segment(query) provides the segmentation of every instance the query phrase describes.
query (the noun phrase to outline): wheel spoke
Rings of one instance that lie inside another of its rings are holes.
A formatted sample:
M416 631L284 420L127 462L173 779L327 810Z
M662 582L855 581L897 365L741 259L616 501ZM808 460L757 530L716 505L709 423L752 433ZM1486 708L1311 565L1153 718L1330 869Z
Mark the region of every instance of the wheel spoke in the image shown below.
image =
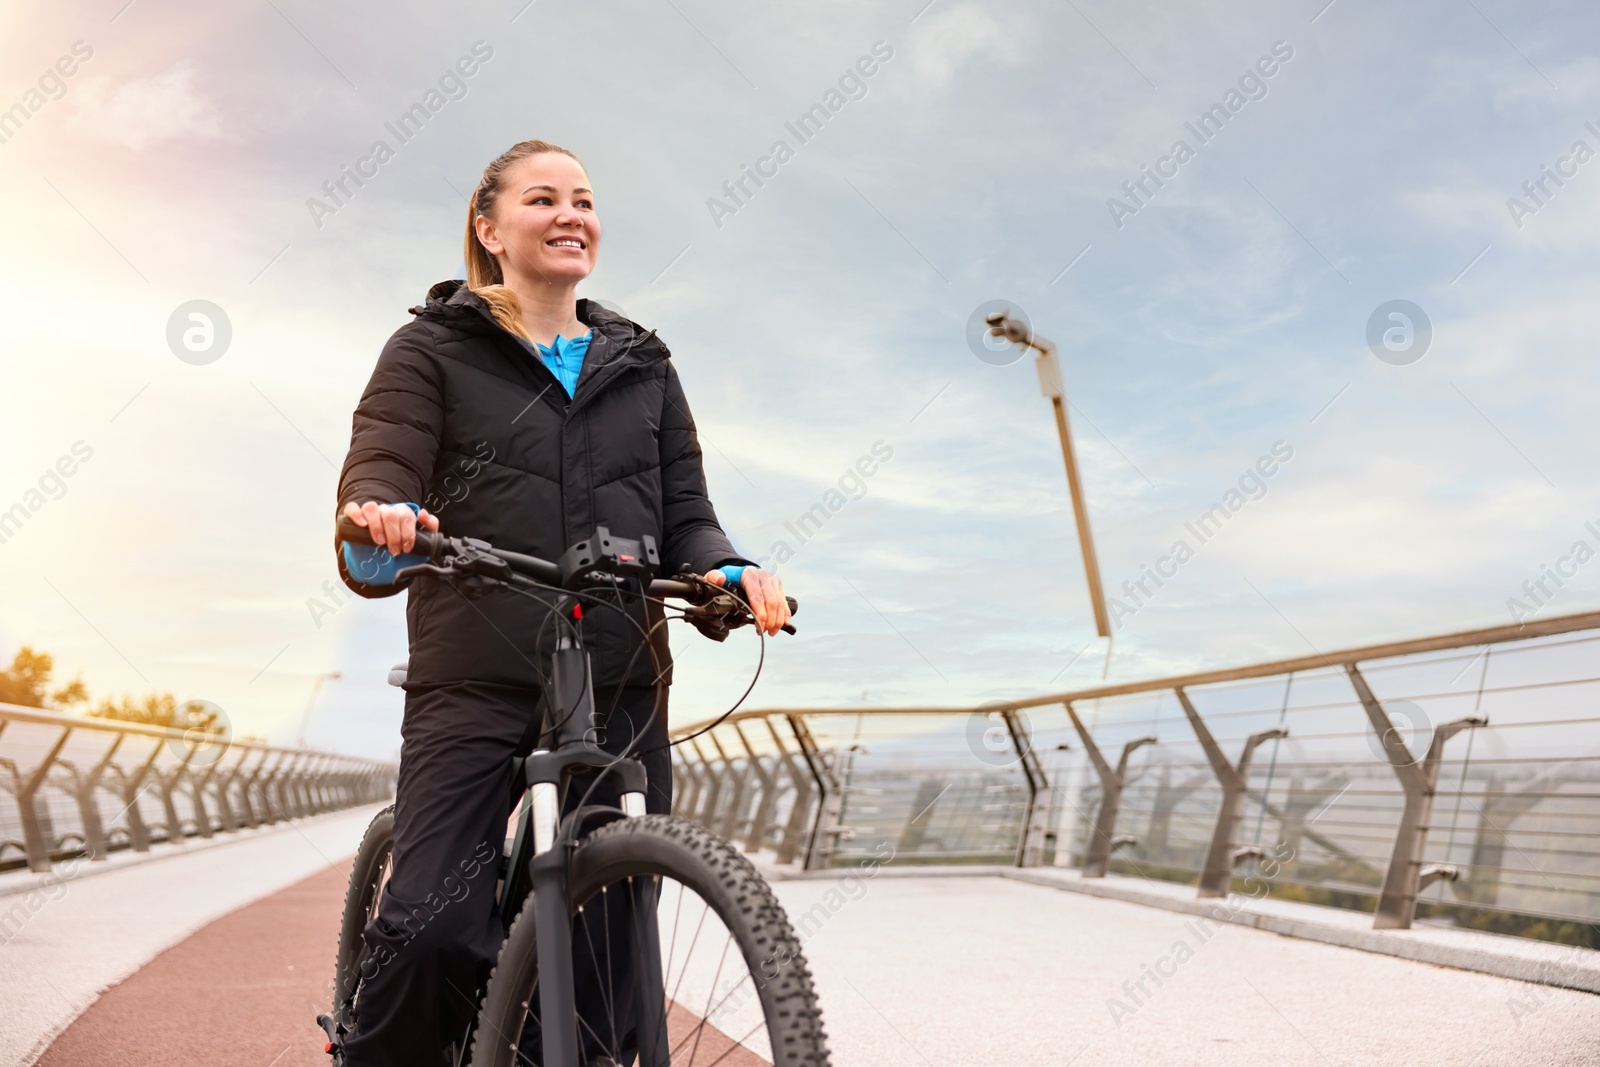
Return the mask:
M747 1040L766 1025L764 1018L753 1026L741 1037L735 1041L714 1060L704 1067L714 1067L736 1051L750 1052L745 1044ZM690 1067L693 1067L692 1060Z
M730 988L715 1005L711 1005L702 1018L708 1022L748 981L753 981L753 975L747 972L746 977ZM711 1024L714 1028L716 1024Z
M594 978L598 984L599 978L598 957L589 927L590 923L584 917L584 908L579 907L576 922L583 930L585 938L589 946L590 958L595 964ZM602 988L601 995L613 1035L613 1043L611 1047L615 1049L615 1021L609 985ZM579 1024L589 1029L598 1044L605 1044L598 1034L582 1019L581 1005L577 1013ZM607 895L607 890L602 890L599 896L603 898ZM578 970L574 965L575 978ZM609 958L607 962L609 968Z
M711 998L714 994L717 980L720 976L726 961L728 947L733 944L733 937L730 931L720 956L717 969L709 985L706 1000L708 1010ZM706 1011L702 1011L699 1016L699 1020L693 1033L695 1042L689 1056L689 1063L693 1063L696 1056L707 1020Z
M606 980L605 984L607 1013L612 1033L612 1050L620 1050L620 1043L617 1036L615 1013L615 983L612 965L612 950L611 925L609 913L610 887L600 893L603 900Z
M677 983L670 998L673 1002L677 1002L679 992L683 981L687 974L688 968L687 960L692 956L707 914L711 911L702 899L702 912L689 946L686 952L684 968L680 972ZM680 897L686 887L680 886Z
M597 1044L604 1046L605 1042L589 1023L583 1019L581 1012L577 1013L577 1021L580 1028L579 1034L581 1047L582 1030L587 1030L593 1037ZM615 1050L615 1045L613 1045L611 1050Z

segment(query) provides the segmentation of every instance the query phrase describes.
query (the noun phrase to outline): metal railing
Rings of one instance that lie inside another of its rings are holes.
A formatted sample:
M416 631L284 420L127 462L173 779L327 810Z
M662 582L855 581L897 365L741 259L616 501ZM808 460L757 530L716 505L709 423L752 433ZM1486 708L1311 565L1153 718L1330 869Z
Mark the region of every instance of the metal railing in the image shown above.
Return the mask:
M153 841L178 842L374 802L392 797L398 768L391 763L241 740L227 741L198 733L0 704L0 871L24 866L46 873L54 861L81 856L101 862L114 850L148 851Z
M1081 866L1087 878L1113 871L1194 884L1200 897L1224 896L1242 874L1264 878L1275 896L1372 911L1377 928L1406 928L1420 912L1480 928L1600 946L1600 611L1192 674L956 708L804 708L740 712L675 750L676 809L754 850L771 846L780 860L819 870L891 855L898 862ZM699 723L673 732L682 739L703 729Z

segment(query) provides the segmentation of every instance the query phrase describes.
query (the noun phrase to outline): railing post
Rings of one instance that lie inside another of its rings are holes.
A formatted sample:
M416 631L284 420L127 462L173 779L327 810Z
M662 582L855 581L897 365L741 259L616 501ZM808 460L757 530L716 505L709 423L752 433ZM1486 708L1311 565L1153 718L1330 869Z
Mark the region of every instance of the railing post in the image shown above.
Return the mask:
M681 793L675 788L674 806L678 814L686 818L693 818L703 785L703 778L697 755L691 748L682 745L677 746L680 759L679 765L686 787Z
M805 835L810 812L812 787L809 776L797 763L783 741L770 716L765 720L778 754L794 786L795 794L777 851L776 861L781 864L793 863Z
M696 817L708 786L708 776L709 770L697 747L692 747L685 753L685 767L691 777L693 786L691 794L686 800L683 810L685 817L692 819Z
M1113 770L1069 701L1063 705L1101 781L1102 799L1085 853L1082 876L1086 878L1098 878L1106 875L1111 853L1120 846L1135 843L1135 839L1127 834L1119 838L1114 832L1130 756L1140 747L1157 743L1157 737L1149 736L1129 741L1124 746L1117 765Z
M343 791L344 770L341 757L329 755L320 777L321 797L324 811L334 811L339 810L344 806Z
M288 817L282 806L278 780L290 760L291 753L280 750L271 768L260 785L260 797L265 810L261 820L263 824L271 825Z
M708 756L700 746L700 740L690 741L694 748L695 755L700 756L700 762L705 765L705 789L701 792L694 818L701 826L710 827L722 799L722 766Z
M747 853L757 852L763 844L767 828L771 820L776 801L776 776L772 769L764 765L742 729L742 723L734 723L733 727L750 760L750 770L757 780L758 793L752 816L750 828L745 837L743 851Z
M149 828L143 817L138 802L144 791L144 781L152 772L154 763L159 756L165 744L164 740L157 739L151 752L134 776L120 775L121 796L124 806L122 813L126 816L131 849L136 852L148 852L151 845Z
M1453 734L1488 724L1483 717L1466 717L1438 726L1420 766L1394 727L1392 720L1373 693L1355 663L1346 664L1346 671L1405 793L1402 816L1375 914L1373 929L1410 929L1418 893L1436 880L1456 880L1460 870L1451 864L1423 868L1424 851L1444 746Z
M1501 870L1507 845L1507 832L1511 824L1546 799L1546 786L1557 779L1555 768L1537 776L1515 792L1511 792L1496 774L1491 774L1485 786L1485 794L1479 815L1479 823L1473 839L1468 875L1461 880L1460 895L1475 904L1493 907L1497 905Z
M669 757L672 768L672 813L681 816L683 811L683 801L692 783L686 766L687 760L677 747L669 748Z
M234 811L231 795L233 785L241 770L249 753L248 749L241 748L235 764L227 776L218 783L215 793L217 801L218 811L222 832L234 833L239 827L239 821ZM220 765L224 757L220 756L216 764Z
M316 778L316 770L321 758L313 753L307 753L296 777L297 802L299 806L299 812L302 817L309 817L317 814L314 786Z
M746 797L749 768L747 763L741 768L735 768L735 758L728 755L714 734L707 734L722 760L732 781L732 791L728 807L721 824L721 828L716 831L724 838L731 841L736 837Z
M786 718L801 750L801 754L809 769L819 794L819 802L814 822L807 840L803 865L804 870L824 869L831 865L831 858L837 848L837 836L841 833L842 789L832 769L828 767L802 717L795 714L787 714Z
M1288 791L1280 821L1282 841L1298 853L1303 836L1307 836L1307 818L1315 811L1321 807L1325 801L1341 792L1349 783L1350 779L1342 774L1331 774L1319 782L1308 786L1300 774L1295 773L1290 776ZM1266 797L1262 804L1266 806Z
M291 757L287 771L279 783L280 803L287 819L291 820L306 815L301 788L306 758L303 752L296 751Z
M305 756L303 752L295 751L290 756L286 768L277 781L280 807L286 820L291 820L304 815L300 793L300 780L303 770Z
M1013 707L1000 711L1014 749L1018 755L1028 791L1028 799L1015 864L1019 867L1039 866L1043 857L1052 806L1050 783L1042 763L1034 750L1026 721Z
M1237 765L1231 764L1195 709L1182 687L1177 687L1174 691L1204 751L1222 790L1222 799L1199 885L1198 896L1202 898L1226 896L1230 888L1233 870L1240 859L1261 854L1258 846L1237 847L1236 836L1248 787L1249 764L1255 749L1265 741L1288 736L1287 728L1277 727L1249 735Z
M326 791L326 783L329 767L332 761L331 756L314 757L308 768L306 779L306 789L308 800L308 814L315 815L328 811L328 799Z
M167 844L184 844L187 835L183 831L173 798L173 792L177 785L179 778L188 774L188 765L196 750L191 748L186 753L181 763L169 773L164 775L159 772L155 772L161 791L167 825Z
M250 775L241 786L239 796L242 817L245 825L250 828L255 828L264 822L256 813L256 800L252 798L252 793L256 788L256 784L271 754L269 750L263 748L260 752L260 758Z
M296 779L296 792L300 815L308 817L318 814L316 787L319 766L322 758L309 752L305 757Z
M87 848L91 862L102 862L108 859L108 847L105 834L104 822L98 805L98 793L102 780L126 734L118 731L113 738L111 744L92 770L77 783L76 795Z
M210 814L205 801L207 787L218 765L214 762L206 768L204 775L197 777L192 769L188 775L191 789L192 803L194 809L197 829L201 838L208 839L214 835Z
M30 871L43 873L51 870L50 854L53 843L45 840L36 805L38 791L45 782L49 771L73 730L70 726L64 728L60 736L39 765L31 771L25 780L19 774L16 779L16 795Z
M928 828L931 824L934 806L949 788L949 784L938 777L925 777L920 782L912 803L913 812L901 832L896 848L897 852L910 856L921 850L927 838Z
M1157 785L1147 837L1144 843L1146 857L1153 857L1166 854L1169 847L1171 817L1177 805L1213 778L1209 773L1202 771L1177 784L1171 782L1171 764L1163 764L1161 776Z

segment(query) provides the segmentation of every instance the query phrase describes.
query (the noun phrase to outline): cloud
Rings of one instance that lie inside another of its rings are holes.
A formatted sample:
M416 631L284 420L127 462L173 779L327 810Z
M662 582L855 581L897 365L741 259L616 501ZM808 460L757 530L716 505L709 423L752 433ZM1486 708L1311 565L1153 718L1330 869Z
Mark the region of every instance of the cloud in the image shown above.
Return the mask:
M971 60L988 60L1014 67L1021 59L1021 27L1005 28L986 11L974 4L964 4L929 16L914 33L911 47L912 62L920 80L935 87L944 88L959 69Z
M220 138L221 129L214 106L194 87L194 71L180 65L162 73L116 85L106 75L87 80L78 89L71 127L107 143L136 151L168 141L184 138Z

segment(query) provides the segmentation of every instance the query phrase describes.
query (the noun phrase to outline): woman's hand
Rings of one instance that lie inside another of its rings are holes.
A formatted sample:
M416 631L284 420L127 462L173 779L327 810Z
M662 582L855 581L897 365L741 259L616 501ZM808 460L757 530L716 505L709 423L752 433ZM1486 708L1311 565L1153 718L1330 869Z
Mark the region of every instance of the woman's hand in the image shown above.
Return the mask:
M776 635L791 618L781 581L777 576L758 567L746 565L740 574L740 584L754 616L758 628L769 636ZM722 585L726 584L726 576L719 570L714 570L704 576L711 584Z
M425 510L415 513L406 504L380 504L370 501L358 507L353 501L346 504L345 513L355 524L368 528L375 544L389 546L391 555L398 555L413 550L418 522L426 531L435 532L439 529L439 518Z

